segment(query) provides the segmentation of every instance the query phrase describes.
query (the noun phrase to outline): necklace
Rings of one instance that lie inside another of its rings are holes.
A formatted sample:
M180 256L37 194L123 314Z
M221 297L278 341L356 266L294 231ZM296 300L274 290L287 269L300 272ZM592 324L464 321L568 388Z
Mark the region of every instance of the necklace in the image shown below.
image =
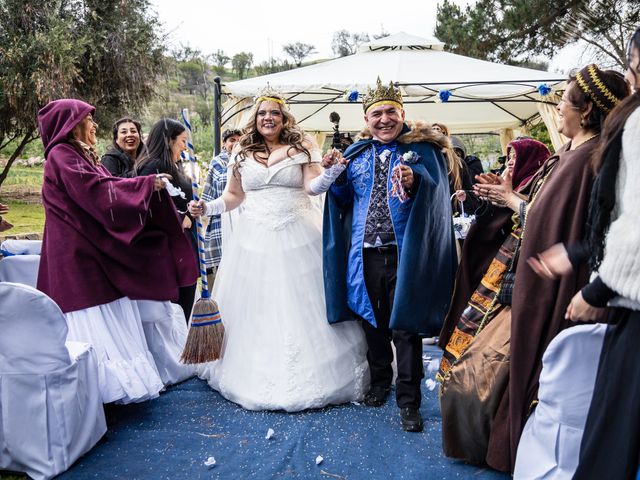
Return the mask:
M573 143L572 146L571 150L575 150L576 149L585 143L594 138L600 135L599 133L596 133L587 138L576 145L574 147Z

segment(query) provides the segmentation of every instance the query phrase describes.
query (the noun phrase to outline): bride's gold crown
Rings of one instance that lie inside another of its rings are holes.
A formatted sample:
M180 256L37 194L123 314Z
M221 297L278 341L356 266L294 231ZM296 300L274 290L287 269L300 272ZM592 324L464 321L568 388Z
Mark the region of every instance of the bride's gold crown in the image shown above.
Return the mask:
M376 87L373 91L369 86L368 90L363 97L363 106L365 114L370 108L384 104L397 104L401 109L403 106L403 101L401 92L398 88L394 87L393 82L390 82L388 87L383 86L380 78L378 76L376 84Z
M285 107L287 106L286 104L285 97L282 93L268 85L266 87L259 91L257 96L255 98L255 104L266 100L275 102Z

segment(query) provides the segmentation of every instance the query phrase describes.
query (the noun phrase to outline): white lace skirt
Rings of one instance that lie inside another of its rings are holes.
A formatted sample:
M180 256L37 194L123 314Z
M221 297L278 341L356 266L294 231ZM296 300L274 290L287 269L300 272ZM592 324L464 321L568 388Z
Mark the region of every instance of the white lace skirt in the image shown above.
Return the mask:
M65 314L69 328L67 340L86 342L93 345L98 359L98 368L99 386L103 403L115 402L120 403L140 402L157 397L164 386L146 342L139 311L137 304L127 298L122 298L109 303Z
M250 410L277 410L296 411L361 399L369 382L365 341L360 325L354 321L330 326L326 320L322 266L321 220L317 209L304 209L301 213L282 222L256 221L256 217L243 212L236 224L232 241L225 243L222 260L213 290L213 296L218 301L226 332L223 360L204 365L199 374L226 398Z

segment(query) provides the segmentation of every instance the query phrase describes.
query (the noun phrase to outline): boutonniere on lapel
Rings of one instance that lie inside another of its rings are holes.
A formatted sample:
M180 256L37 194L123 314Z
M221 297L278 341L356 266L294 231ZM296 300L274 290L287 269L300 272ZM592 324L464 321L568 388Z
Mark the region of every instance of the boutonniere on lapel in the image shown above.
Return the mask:
M382 163L384 163L388 160L391 155L391 150L387 149L385 149L380 153L379 157Z
M420 156L414 151L408 151L403 154L402 155L402 162L405 163L412 164L416 164L420 160Z

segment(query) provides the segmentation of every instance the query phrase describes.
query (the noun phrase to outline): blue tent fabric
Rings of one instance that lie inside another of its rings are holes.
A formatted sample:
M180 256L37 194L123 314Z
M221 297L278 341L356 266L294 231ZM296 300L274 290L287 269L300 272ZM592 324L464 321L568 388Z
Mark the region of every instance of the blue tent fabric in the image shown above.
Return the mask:
M441 446L441 422L436 389L432 391L423 386L422 414L426 422L423 433L406 433L401 430L397 408L392 394L385 406L378 408L350 404L297 413L247 411L226 400L201 380L193 379L170 388L157 399L143 403L108 407L109 429L106 438L59 478L65 480L98 478L121 479L266 479L270 478L299 479L462 479L469 478L489 480L508 479L508 475L445 458ZM428 347L424 358L440 355L435 347ZM204 464L208 457L215 457L216 465L209 467ZM275 431L270 439L264 438L270 428ZM318 466L315 459L323 456L323 460Z

